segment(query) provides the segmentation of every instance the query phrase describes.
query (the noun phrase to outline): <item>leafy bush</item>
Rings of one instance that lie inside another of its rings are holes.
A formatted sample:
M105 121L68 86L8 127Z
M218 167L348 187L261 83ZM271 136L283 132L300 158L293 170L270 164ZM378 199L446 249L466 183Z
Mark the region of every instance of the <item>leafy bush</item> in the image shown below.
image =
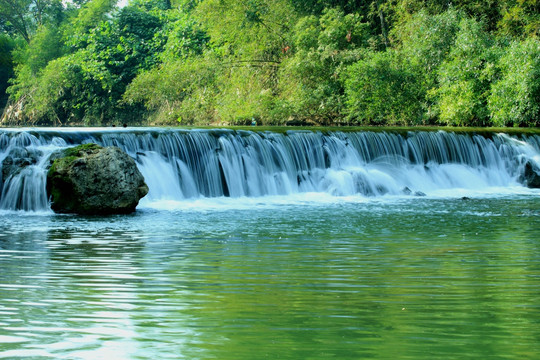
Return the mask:
M218 68L212 60L199 57L165 63L158 67L140 74L128 87L123 99L123 103L129 105L142 104L147 110L153 123L160 124L173 124L177 123L188 124L201 123L213 117L215 97L217 92L216 83L216 76Z
M14 75L13 68L13 61L11 53L15 47L15 43L10 37L6 36L0 34L0 113L6 101L6 90L8 86L8 80Z
M63 55L65 49L61 39L61 34L59 30L51 26L41 26L37 31L35 35L29 43L25 42L18 42L18 44L12 51L13 60L17 64L14 69L15 77L11 80L12 86L7 91L15 101L32 95L36 87L42 73L49 63L55 59ZM27 108L34 102L27 102L26 109L29 115L34 109ZM32 116L32 122L36 121L35 116Z
M367 46L370 38L370 31L368 25L361 21L360 14L345 14L340 10L335 8L326 10L321 17L308 16L299 20L294 30L293 42L291 51L293 55L285 59L281 67L279 82L281 97L290 104L287 108L297 117L310 119L324 123L329 123L335 121L343 116L345 105L345 94L342 79L342 75L347 66L358 60L362 53L362 48Z
M406 22L395 28L392 34L398 43L398 49L411 65L419 68L425 77L424 81L427 88L435 87L436 83L437 70L442 62L445 60L454 44L459 28L460 21L464 18L464 15L454 10L450 10L440 14L432 15L422 10L415 14Z
M487 105L487 96L489 89L491 72L489 70L496 61L495 53L492 49L493 42L489 34L485 31L482 23L470 18L464 18L460 22L454 45L438 69L438 87L432 90L431 94L436 102L436 109L440 121L449 125L489 125Z
M493 122L497 126L515 125L522 126L540 126L540 41L535 38L530 38L523 41L515 41L506 49L505 53L497 63L501 73L500 79L492 84L491 91L488 100L488 106Z
M164 50L160 55L161 60L164 62L181 58L186 58L192 56L199 56L203 54L210 39L198 22L186 13L173 11L166 13L164 32L167 40L164 46Z
M419 87L415 71L411 71L406 65L400 61L399 54L392 51L386 52L371 52L363 59L348 68L345 83L349 116L352 120L365 124L417 124L422 122L422 93Z

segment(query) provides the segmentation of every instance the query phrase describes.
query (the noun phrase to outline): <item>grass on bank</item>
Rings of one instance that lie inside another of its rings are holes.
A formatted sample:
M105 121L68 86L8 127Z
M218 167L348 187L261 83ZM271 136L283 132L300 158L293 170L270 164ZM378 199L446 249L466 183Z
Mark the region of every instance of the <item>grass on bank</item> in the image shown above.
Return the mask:
M431 132L443 131L448 132L488 136L497 133L503 133L513 135L540 135L540 127L462 127L440 126L219 126L215 125L199 126L148 126L142 125L134 126L130 125L126 127L119 126L116 128L131 130L136 129L140 131L147 129L205 130L215 130L217 129L239 131L268 132L283 133L290 131L305 131L329 133L330 132L387 132L403 134L420 131ZM113 127L105 127L67 126L60 128L65 129L109 129ZM5 127L0 125L0 129L28 129L28 126ZM47 128L49 127L36 127L29 127L33 129Z
M409 132L423 131L430 132L442 131L458 133L462 133L486 135L496 133L502 133L519 135L524 134L536 135L540 133L540 128L534 127L529 127L525 128L519 127L453 127L431 126L337 126L327 126L323 127L319 126L192 126L181 126L179 127L169 127L173 129L227 129L239 131L271 132L284 133L288 131L338 132L386 132L401 133L405 134Z

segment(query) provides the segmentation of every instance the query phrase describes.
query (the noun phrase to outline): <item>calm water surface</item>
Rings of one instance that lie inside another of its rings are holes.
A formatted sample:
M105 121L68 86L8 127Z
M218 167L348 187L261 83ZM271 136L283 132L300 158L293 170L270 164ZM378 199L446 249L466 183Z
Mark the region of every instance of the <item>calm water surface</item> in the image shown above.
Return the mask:
M216 199L213 204L192 202L179 210L140 209L134 215L109 217L82 217L24 213L0 213L0 358L65 359L499 359L538 359L540 348L540 198L535 194L463 200L438 198L348 199L308 202L273 199Z

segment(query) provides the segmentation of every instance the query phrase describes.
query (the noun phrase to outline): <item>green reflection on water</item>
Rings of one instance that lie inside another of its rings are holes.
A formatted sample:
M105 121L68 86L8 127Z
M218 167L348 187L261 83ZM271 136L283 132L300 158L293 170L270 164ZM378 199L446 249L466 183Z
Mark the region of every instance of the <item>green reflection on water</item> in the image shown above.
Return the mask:
M540 200L530 197L517 198L458 200L413 199L390 202L345 203L321 206L287 206L246 211L235 210L211 212L138 212L135 216L80 218L59 216L6 219L0 227L0 356L50 356L64 358L189 359L391 359L476 359L480 358L534 359L540 351L540 240Z

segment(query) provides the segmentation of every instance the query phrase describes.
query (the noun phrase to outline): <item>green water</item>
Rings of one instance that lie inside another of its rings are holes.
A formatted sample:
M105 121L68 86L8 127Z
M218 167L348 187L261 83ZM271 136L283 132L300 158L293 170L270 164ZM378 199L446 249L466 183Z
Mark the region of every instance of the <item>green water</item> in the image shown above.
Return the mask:
M107 218L20 214L0 214L0 358L65 359L492 359L538 359L540 349L540 197L534 195L464 200L417 198L301 203L256 203L243 207L234 199L217 208L192 207L175 211L140 210L134 215Z

